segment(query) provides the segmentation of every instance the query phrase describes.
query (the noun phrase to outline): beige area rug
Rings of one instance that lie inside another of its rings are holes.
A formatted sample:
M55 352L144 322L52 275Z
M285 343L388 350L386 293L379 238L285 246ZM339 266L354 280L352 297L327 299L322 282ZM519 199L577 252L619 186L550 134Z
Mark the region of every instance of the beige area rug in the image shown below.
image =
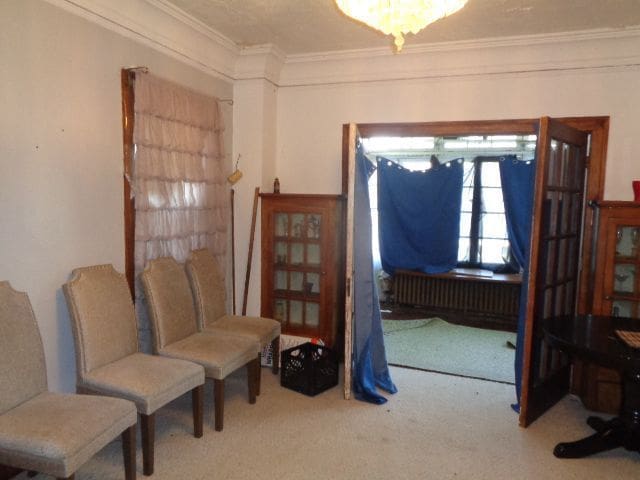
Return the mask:
M528 428L522 429L509 406L513 401L513 386L393 367L390 373L399 390L386 404L378 406L343 398L342 389L337 387L312 398L280 387L276 376L263 368L263 388L256 405L247 404L244 377L234 374L227 381L224 432L214 432L212 417L212 384L206 385L204 436L200 439L193 438L189 395L184 396L157 412L156 461L152 480L342 480L541 480L602 479L637 480L640 469L640 455L620 449L582 460L558 460L551 453L557 442L579 438L591 432L584 422L588 414L575 399L568 397ZM120 480L124 479L120 442L113 442L78 471L75 480ZM138 446L138 478L143 480L141 451ZM39 474L37 480L52 479ZM19 480L28 480L25 473Z
M515 350L507 346L507 341L515 345L516 333L475 328L453 324L439 318L416 320L383 320L384 337L388 363L396 365L437 372L514 384L514 370Z

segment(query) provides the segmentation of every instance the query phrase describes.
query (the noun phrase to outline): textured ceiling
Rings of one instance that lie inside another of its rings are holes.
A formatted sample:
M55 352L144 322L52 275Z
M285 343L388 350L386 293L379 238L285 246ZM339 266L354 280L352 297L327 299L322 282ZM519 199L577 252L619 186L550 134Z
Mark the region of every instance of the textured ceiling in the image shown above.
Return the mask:
M294 54L391 46L392 39L349 19L340 13L332 0L168 0L173 4L201 22L227 37L241 47L272 43L288 54ZM406 45L410 45L536 34L546 34L587 30L631 27L640 25L640 0L469 0L466 6L458 13L434 23L416 35L408 35Z

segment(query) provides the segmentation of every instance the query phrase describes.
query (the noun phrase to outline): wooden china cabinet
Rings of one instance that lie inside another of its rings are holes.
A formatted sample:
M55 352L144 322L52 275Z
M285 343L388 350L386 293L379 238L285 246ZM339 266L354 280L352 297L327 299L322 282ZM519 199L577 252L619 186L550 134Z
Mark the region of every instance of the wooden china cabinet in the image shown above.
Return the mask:
M344 308L343 215L344 196L338 195L283 194L261 194L261 244L262 248L261 263L261 316L278 319L282 325L282 334L320 338L328 346L336 347L339 340Z
M598 222L593 304L592 313L599 315L610 315L637 319L640 325L640 203L615 201L603 201L598 204ZM618 373L612 370L592 365L583 365L579 378L578 392L587 408L599 411L618 413L621 398L620 381Z

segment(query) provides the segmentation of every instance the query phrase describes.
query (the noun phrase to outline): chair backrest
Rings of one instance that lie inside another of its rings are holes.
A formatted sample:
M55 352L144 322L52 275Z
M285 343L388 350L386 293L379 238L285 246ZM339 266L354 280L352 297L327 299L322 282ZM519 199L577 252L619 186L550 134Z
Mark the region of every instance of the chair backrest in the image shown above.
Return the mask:
M7 281L0 281L0 414L47 390L46 368L43 347L41 337L29 299L26 293L15 291Z
M187 276L183 267L171 257L163 257L150 261L141 276L153 329L154 349L156 353L171 344L197 332L197 323L192 294Z
M218 265L213 255L206 249L199 249L191 252L190 256L185 265L191 286L194 299L199 327L201 330L226 314L226 287Z
M71 280L62 286L71 316L76 350L77 375L80 380L93 370L137 352L138 348L137 322L128 284L125 276L115 270L111 264L73 269Z

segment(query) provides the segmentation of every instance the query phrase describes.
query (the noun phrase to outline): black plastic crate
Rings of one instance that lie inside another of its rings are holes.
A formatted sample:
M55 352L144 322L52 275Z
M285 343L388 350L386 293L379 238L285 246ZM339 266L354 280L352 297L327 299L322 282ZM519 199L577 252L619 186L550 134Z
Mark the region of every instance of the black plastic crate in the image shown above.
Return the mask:
M281 351L281 386L291 389L309 396L314 396L338 384L338 357L336 352L327 347L307 342L303 344Z

